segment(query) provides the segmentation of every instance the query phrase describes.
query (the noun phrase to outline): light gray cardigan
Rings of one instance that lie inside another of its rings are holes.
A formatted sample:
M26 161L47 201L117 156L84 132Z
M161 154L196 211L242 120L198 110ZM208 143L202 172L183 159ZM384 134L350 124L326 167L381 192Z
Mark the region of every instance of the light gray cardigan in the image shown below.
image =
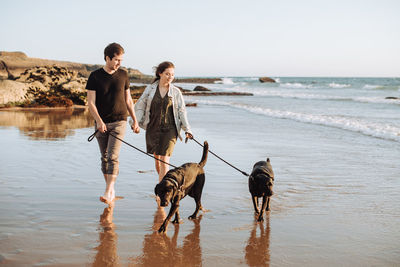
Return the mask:
M168 92L168 97L172 97L173 109L173 113L178 136L182 140L180 133L182 128L185 132L191 133L190 125L188 121L185 107L185 103L180 89L172 84L171 83ZM159 81L156 81L146 87L143 93L135 105L135 112L138 123L140 127L146 130L148 124L150 120L150 111L151 103L157 88Z

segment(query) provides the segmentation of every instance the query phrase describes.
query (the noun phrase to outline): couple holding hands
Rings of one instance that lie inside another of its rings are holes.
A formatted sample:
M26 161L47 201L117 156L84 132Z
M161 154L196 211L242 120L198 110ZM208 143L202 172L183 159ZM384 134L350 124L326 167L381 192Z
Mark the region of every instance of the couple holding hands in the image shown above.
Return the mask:
M155 166L160 182L169 169L168 163L178 137L182 139L179 132L183 129L187 138L193 138L187 118L184 100L181 91L173 85L175 66L170 62L162 62L156 68L154 81L147 86L139 100L134 105L130 92L130 85L128 73L120 68L124 52L122 46L116 43L111 43L104 50L105 66L94 71L89 76L86 87L89 110L95 121L96 135L101 155L101 168L106 184L106 190L99 200L110 205L115 199L115 190L114 186L119 172L119 156L121 141L113 137L113 135L123 140L125 134L127 122L126 121L128 112L133 121L131 127L133 132L139 133L140 127L146 130L146 145L147 153L153 154L155 158Z

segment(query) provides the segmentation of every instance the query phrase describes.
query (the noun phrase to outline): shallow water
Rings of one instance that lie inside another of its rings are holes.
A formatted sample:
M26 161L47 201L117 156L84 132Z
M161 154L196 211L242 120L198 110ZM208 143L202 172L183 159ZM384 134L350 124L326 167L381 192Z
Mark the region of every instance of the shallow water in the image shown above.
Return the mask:
M193 200L188 197L181 201L180 209L183 223L176 226L170 224L166 236L156 233L164 215L162 210L157 210L153 192L156 180L152 159L123 144L120 159L120 173L116 186L117 194L125 198L116 202L113 210L107 210L98 199L105 187L100 170L100 156L95 141L88 143L86 139L93 132L92 121L86 110L16 111L0 111L0 145L3 149L0 158L0 262L5 266L200 266L322 266L395 266L400 264L400 189L398 160L400 155L400 143L394 140L384 139L345 129L253 113L227 105L202 104L200 97L197 108L188 108L188 115L196 138L200 141L207 140L212 151L246 172L250 172L254 162L270 157L276 178L270 212L262 224L255 221L246 177L210 155L206 166L206 181L202 200L204 207L211 211L201 214L199 220L191 221L187 219L195 207ZM177 165L200 161L202 148L193 142L186 144L178 141L171 163ZM144 132L138 135L127 133L125 141L144 149ZM227 98L223 101L239 101L234 98Z

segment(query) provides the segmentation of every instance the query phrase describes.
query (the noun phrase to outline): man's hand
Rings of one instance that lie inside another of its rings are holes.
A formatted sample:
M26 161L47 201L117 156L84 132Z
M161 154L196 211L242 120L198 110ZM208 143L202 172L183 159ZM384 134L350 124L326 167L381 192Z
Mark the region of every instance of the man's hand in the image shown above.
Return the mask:
M104 133L108 130L107 129L106 125L102 120L99 124L99 122L95 123L97 124L97 128L99 132Z

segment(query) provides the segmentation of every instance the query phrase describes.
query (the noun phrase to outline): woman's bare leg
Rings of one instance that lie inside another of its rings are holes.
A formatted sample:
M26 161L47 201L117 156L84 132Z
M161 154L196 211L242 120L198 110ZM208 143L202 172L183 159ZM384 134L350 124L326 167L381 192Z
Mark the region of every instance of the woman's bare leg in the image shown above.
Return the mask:
M155 166L158 176L160 172L160 166L161 162L157 159L160 159L160 156L155 154L153 154L156 159L155 160Z
M160 162L160 166L159 179L159 183L165 175L169 170L169 165L167 163L169 163L170 157L171 156L159 156L159 158L164 162ZM166 163L164 163L165 161Z

